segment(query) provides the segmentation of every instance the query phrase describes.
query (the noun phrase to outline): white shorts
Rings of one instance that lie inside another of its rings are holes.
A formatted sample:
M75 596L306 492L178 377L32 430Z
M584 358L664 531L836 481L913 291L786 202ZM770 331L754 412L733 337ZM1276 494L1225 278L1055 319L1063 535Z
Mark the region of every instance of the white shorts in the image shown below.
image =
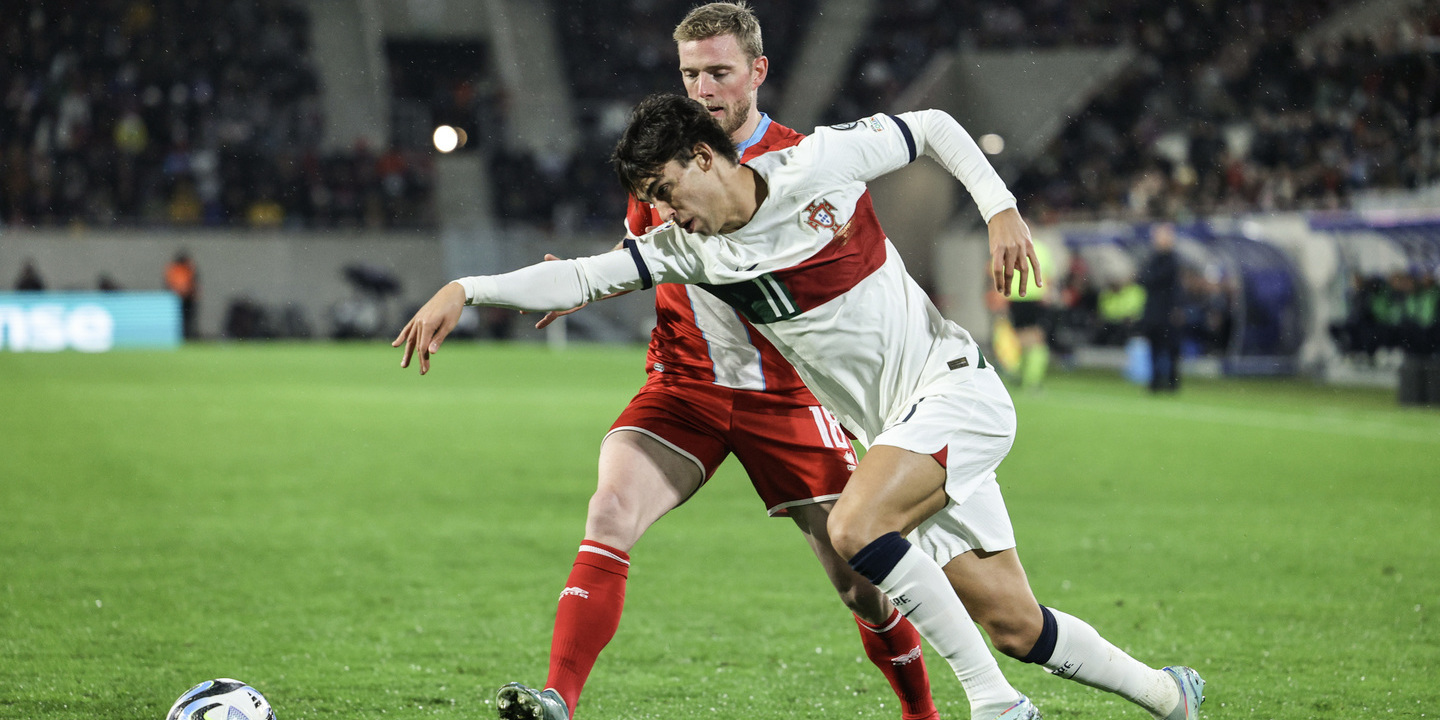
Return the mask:
M921 524L910 538L943 565L955 556L978 547L992 552L1014 547L1013 531L994 473L1013 445L1017 423L1013 403L998 375L990 369L975 372L968 381L936 387L936 392L915 403L902 419L877 436L873 445L888 445L942 459L946 469L945 490L950 499L945 508Z
M998 484L993 474L963 503L957 504L952 500L940 511L930 517L908 536L909 542L930 556L942 567L954 558L966 552L977 549L994 552L1016 547L1013 528Z

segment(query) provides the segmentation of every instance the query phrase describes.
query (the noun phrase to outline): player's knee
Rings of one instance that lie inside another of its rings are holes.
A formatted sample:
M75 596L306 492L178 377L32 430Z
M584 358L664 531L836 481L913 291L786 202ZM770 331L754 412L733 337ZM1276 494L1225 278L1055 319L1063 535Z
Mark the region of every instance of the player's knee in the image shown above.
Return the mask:
M996 650L1010 657L1021 659L1025 658L1034 646L1043 628L1043 618L1037 605L1023 612L1018 608L991 608L975 616L976 620L986 632Z
M833 546L840 557L848 561L882 534L875 531L872 524L861 514L848 512L838 507L831 512L826 524L827 530Z
M591 539L620 547L628 547L634 544L645 529L640 504L635 499L601 486L592 496L588 508L586 524L586 535Z

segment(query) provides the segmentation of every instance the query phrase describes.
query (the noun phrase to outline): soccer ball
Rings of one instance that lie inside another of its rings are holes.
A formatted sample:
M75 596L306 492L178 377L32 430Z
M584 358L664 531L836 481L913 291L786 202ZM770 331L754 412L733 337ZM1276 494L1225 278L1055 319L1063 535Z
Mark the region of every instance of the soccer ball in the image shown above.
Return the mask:
M204 681L184 693L174 704L167 715L165 720L275 720L275 715L270 705L258 691L243 682L225 678Z

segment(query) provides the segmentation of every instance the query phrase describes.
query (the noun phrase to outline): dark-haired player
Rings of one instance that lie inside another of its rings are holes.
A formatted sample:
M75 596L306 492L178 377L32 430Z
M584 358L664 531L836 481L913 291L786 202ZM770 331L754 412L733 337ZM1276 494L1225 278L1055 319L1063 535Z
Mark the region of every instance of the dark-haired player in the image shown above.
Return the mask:
M965 682L972 669L992 660L971 619L971 609L1000 651L1082 683L1114 692L1165 720L1192 720L1203 700L1204 681L1186 667L1149 668L1108 642L1083 620L1037 604L1021 565L994 473L1015 440L1015 411L1007 391L966 330L943 318L907 272L871 209L864 183L928 154L967 186L988 224L996 287L1006 291L1016 271L1024 294L1029 268L1039 268L1027 229L1008 190L965 131L948 114L933 110L871 117L809 136L797 145L741 163L732 142L704 108L683 97L659 95L641 102L615 152L614 163L626 190L653 203L669 223L609 254L534 266L502 275L463 278L442 288L412 319L396 342L405 346L404 365L419 347L422 370L467 303L530 310L565 308L613 293L668 283L700 284L735 308L784 355L827 409L868 449L828 518L827 529L839 555L888 595Z
M598 486L590 501L583 541L557 605L548 676L542 690L511 683L496 698L502 717L561 719L573 714L595 661L616 632L622 612L632 547L653 523L696 493L731 453L741 462L770 515L792 518L856 620L865 653L886 677L899 700L902 720L937 720L917 631L871 583L850 568L833 549L826 531L828 512L857 463L851 443L833 416L814 398L788 363L734 311L704 289L669 284L656 289L656 323L647 354L647 382L621 414L601 445ZM721 2L694 8L674 30L682 81L690 97L703 104L746 158L799 143L802 135L771 120L756 107L757 92L769 73L759 23L746 4ZM663 222L650 205L631 198L626 217L627 234L638 236Z

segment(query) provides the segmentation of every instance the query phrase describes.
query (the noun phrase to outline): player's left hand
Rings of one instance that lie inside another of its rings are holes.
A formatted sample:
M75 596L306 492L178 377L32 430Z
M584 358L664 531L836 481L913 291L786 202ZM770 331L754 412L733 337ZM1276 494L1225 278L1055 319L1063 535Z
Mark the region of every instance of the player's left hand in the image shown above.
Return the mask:
M420 375L427 374L430 364L430 356L438 352L440 346L458 322L466 300L465 291L458 283L452 282L443 287L415 314L392 343L392 347L404 346L401 367L408 368L415 351L419 349Z
M1008 298L1011 294L1012 281L1017 271L1019 275L1018 293L1022 297L1026 296L1029 273L1033 269L1035 288L1043 287L1040 266L1029 229L1017 210L1012 208L1003 211L992 217L988 224L991 259L990 268L996 290Z

